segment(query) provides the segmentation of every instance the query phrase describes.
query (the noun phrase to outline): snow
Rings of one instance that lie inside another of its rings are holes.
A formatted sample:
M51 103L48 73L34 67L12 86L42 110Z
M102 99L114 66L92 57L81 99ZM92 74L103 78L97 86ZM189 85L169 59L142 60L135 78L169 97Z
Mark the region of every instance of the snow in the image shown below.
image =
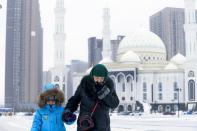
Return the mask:
M172 116L157 114L144 114L141 116L135 116L125 115L127 116L119 115L113 113L111 117L111 130L114 131L178 131L196 131L197 129L197 115L180 115L180 118L177 117L177 115ZM23 131L29 131L31 127L33 116L28 116L16 115L14 116L1 116L0 119L0 131L16 131L14 130ZM65 124L67 131L76 131L76 123L72 124L74 125L66 125Z

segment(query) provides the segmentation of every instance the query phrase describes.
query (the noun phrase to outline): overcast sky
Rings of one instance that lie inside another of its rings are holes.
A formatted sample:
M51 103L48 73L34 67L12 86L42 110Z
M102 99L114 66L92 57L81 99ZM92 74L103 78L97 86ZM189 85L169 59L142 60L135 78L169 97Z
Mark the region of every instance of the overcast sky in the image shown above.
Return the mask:
M149 16L166 7L184 7L184 0L65 0L65 6L66 10L65 19L65 25L66 41L65 45L66 47L65 54L66 59L65 64L69 64L71 59L78 59L82 60L87 61L87 38L94 36L101 38L102 34L102 11L103 7L107 6L110 8L111 22L111 37L114 38L118 35L125 35L141 27L144 28L149 28ZM54 16L54 6L55 0L40 0L41 21L44 31L44 39L43 62L44 70L47 70L51 67L53 67L53 52L53 48ZM4 93L4 83L5 45L5 34L6 12L6 0L0 0L0 4L4 7L0 11L0 104L3 103Z

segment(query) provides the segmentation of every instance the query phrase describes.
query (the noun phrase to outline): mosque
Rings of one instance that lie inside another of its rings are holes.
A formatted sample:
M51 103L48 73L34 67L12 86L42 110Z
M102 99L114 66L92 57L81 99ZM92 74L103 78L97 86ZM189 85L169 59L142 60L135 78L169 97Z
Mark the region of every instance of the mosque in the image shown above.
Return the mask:
M185 93L184 84L184 63L186 59L183 55L179 54L175 56L169 61L166 60L166 51L165 46L161 39L155 34L149 31L145 30L138 30L132 34L125 37L120 44L117 55L117 61L113 62L110 60L101 61L101 63L105 64L109 70L109 74L114 82L117 93L121 102L118 108L118 111L132 111L135 109L136 101L144 102L153 105L155 110L157 109L160 112L173 110L177 110L178 94L179 96L180 108L185 110L184 91Z
M197 72L197 27L195 15L195 0L185 0L185 22L184 27L186 39L186 57L179 53L172 57L170 61L167 61L166 56L166 49L164 44L162 40L155 34L147 30L140 29L126 36L121 42L118 49L117 57L117 61L112 61L109 56L109 40L110 35L109 27L104 29L103 38L104 43L103 54L103 59L100 63L104 64L109 70L109 75L114 82L116 91L120 101L119 107L117 108L118 112L128 112L136 110L139 103L147 103L151 105L151 110L159 112L168 112L180 110L197 110L197 98L196 100L197 92L196 88ZM108 14L104 15L104 24L109 26L109 11L106 11Z

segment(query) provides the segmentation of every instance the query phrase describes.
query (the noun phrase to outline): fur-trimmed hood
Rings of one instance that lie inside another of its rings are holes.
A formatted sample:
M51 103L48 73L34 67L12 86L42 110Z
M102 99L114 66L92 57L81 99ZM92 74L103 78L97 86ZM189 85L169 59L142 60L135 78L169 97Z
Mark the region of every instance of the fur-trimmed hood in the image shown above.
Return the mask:
M47 103L47 98L51 96L55 96L56 100L55 104L59 106L64 102L65 98L64 99L64 94L61 90L57 89L50 89L52 90L48 90L40 94L38 102L38 106L41 108L43 108Z

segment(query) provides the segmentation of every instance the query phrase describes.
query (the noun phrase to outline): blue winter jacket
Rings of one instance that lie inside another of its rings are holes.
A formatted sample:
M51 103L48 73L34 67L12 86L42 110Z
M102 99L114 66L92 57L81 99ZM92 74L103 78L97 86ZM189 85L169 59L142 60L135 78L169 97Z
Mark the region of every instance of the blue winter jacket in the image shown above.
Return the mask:
M36 113L35 114L32 126L31 131L66 131L65 126L64 128L64 124L62 120L62 113L64 109L63 107L54 105L51 107L48 105L47 105L43 108L37 109Z

